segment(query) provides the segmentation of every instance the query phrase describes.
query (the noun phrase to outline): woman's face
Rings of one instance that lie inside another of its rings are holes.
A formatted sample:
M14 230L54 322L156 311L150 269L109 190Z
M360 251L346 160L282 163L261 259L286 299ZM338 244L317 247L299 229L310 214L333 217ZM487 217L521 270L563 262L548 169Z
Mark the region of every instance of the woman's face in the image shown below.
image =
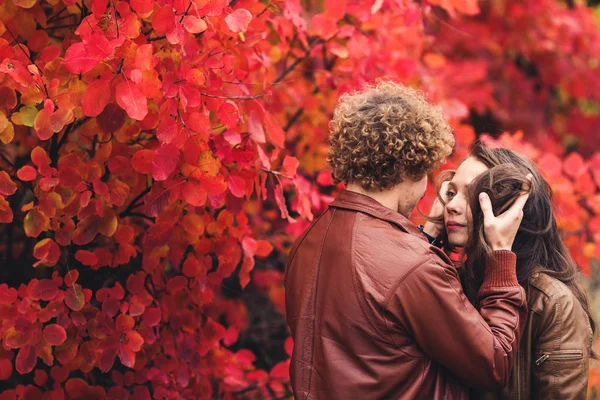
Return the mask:
M469 230L468 226L471 220L471 211L469 206L468 191L468 185L479 175L489 169L485 164L473 157L470 157L461 163L451 181L449 182L445 196L446 204L444 211L444 218L445 226L448 236L448 241L451 246L463 246L467 244Z

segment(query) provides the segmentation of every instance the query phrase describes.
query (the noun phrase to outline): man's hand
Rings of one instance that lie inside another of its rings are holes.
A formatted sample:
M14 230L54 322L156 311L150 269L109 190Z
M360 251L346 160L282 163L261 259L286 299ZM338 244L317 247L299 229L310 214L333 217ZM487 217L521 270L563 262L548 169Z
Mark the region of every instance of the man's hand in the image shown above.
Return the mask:
M501 250L511 250L515 238L521 223L523 216L523 209L529 197L529 191L521 194L519 196L508 210L498 217L494 215L491 202L487 193L480 193L479 196L480 205L484 216L484 231L486 240L494 251ZM528 180L532 180L532 174L527 175Z
M428 221L424 224L423 231L427 234L435 238L439 235L442 230L444 226L443 222L438 224ZM444 213L444 204L440 200L437 196L432 206L429 216L430 218L437 217L443 217ZM447 182L443 182L440 188L440 193L442 197L446 196L447 189L449 181L445 181Z

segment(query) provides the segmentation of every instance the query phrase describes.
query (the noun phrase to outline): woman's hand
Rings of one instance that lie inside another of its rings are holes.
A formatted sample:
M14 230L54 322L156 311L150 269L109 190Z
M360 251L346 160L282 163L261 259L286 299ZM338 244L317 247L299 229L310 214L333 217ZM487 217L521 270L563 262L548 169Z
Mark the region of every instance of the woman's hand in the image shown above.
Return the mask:
M494 251L501 250L511 250L515 238L521 223L523 216L523 209L529 196L529 192L524 192L518 197L510 208L500 216L495 216L492 207L489 197L486 193L480 193L479 196L480 205L484 216L484 231L486 240ZM531 180L533 175L529 174L526 179Z
M428 221L424 224L423 231L428 235L433 237L437 237L443 229L444 225L443 221L440 223L436 223ZM429 216L431 218L443 217L444 213L444 204L440 200L437 195L432 207ZM440 188L440 194L445 197L449 181L445 181L447 182L443 182Z

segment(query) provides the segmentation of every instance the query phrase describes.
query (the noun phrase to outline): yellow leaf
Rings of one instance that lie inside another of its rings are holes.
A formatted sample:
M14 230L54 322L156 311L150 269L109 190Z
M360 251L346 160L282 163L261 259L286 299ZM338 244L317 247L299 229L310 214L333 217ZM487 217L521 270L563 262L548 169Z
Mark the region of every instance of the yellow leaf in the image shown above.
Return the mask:
M36 116L38 112L37 108L30 106L23 106L19 112L13 114L11 117L12 122L17 125L22 125L30 127L33 127L34 121Z
M221 166L219 159L214 156L210 150L205 150L200 153L198 160L198 169L210 176L216 176L218 173Z

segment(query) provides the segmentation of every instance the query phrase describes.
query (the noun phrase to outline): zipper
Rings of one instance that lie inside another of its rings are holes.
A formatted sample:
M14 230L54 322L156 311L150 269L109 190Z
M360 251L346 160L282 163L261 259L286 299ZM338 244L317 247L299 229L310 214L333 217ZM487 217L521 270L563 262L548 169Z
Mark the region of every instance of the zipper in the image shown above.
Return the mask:
M583 350L574 351L569 351L550 353L543 353L535 362L536 366L543 364L547 359L554 360L577 360L583 358Z

